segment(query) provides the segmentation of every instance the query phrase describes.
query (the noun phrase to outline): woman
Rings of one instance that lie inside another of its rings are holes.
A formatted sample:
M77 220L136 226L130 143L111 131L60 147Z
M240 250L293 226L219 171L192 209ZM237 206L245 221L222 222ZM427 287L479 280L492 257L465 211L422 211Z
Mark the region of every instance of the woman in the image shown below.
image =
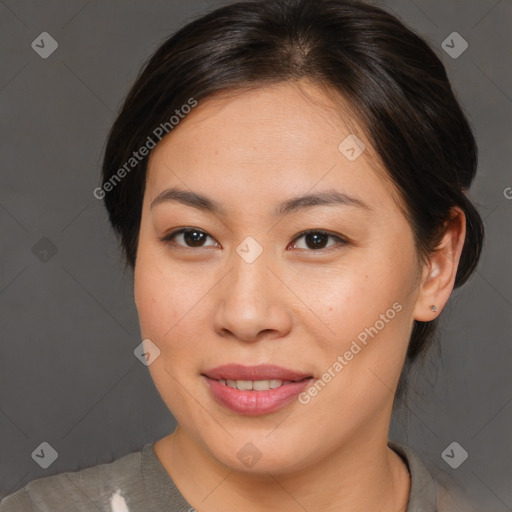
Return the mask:
M476 146L470 127L452 92L444 67L425 42L385 11L361 2L346 0L263 0L226 6L188 24L159 48L135 82L109 135L103 166L103 182L94 195L103 199L129 265L134 271L135 295L146 361L157 389L179 424L172 434L109 464L37 480L1 502L0 511L36 510L311 511L441 511L470 510L457 491L439 484L409 448L387 439L393 404L403 391L407 367L428 348L439 317L453 290L468 279L478 263L483 239L482 221L466 194L476 172Z

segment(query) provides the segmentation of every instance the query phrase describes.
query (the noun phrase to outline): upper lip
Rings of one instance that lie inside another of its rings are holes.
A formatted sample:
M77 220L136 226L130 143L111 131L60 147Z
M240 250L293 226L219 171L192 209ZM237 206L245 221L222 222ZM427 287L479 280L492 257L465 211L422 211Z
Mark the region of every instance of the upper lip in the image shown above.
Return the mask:
M312 376L301 372L274 365L263 364L252 366L246 366L239 364L225 364L205 371L203 375L216 380L246 380L250 381L265 380L280 380L299 381Z

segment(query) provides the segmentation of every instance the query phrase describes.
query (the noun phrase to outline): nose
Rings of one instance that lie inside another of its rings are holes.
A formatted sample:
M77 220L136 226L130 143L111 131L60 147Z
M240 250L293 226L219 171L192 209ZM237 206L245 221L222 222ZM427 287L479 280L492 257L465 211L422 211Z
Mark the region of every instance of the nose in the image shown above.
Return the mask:
M235 253L233 257L233 267L216 291L215 306L213 317L213 327L218 335L248 342L260 340L264 338L276 339L285 336L289 333L292 327L293 319L286 302L286 288L267 266L267 262L263 254L251 263L247 263Z

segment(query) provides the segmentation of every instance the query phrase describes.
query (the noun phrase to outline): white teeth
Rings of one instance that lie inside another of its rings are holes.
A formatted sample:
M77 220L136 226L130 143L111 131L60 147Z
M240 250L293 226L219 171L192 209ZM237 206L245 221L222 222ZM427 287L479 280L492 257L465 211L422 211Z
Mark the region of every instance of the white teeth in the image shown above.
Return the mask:
M253 385L252 381L241 380L237 380L236 383L236 385L237 389L242 390L252 390L253 386L252 383Z
M218 381L234 389L243 390L250 390L263 391L280 387L283 385L283 382L290 382L275 379L269 380L259 380L255 381L239 380L225 380L221 379Z
M259 391L262 390L267 390L271 388L269 380L258 380L260 381L256 381L252 382L252 389Z

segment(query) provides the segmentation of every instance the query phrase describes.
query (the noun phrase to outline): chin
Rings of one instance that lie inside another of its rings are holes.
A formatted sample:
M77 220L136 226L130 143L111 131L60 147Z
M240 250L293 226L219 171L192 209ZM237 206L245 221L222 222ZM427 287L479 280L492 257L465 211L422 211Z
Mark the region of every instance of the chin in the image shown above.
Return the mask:
M241 439L228 437L225 443L217 444L207 444L210 453L218 462L232 471L246 474L259 475L268 477L268 473L275 475L282 474L301 469L307 465L308 455L304 451L303 444L292 446L278 439L273 442L263 436L247 434Z

